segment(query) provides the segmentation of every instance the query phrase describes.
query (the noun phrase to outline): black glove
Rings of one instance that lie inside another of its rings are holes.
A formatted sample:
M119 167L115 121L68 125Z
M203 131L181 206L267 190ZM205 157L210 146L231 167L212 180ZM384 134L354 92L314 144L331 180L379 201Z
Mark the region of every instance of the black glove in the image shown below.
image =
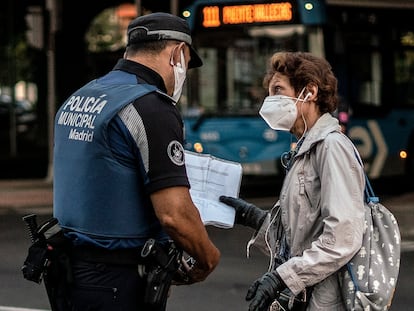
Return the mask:
M266 216L267 212L254 205L243 200L239 198L235 198L226 196L220 196L219 198L220 202L222 202L234 208L236 212L235 223L243 225L248 226L254 229L259 229L263 222Z
M250 287L247 293L246 298L247 301L251 301L249 307L249 311L266 311L277 297L279 297L280 292L284 290L286 286L282 279L280 277L278 273L274 270L265 274L259 279L254 282Z

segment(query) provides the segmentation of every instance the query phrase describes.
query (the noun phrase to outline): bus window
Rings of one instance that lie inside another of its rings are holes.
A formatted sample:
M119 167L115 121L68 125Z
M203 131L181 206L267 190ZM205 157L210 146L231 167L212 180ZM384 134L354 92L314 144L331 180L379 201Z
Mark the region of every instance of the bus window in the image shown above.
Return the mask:
M359 103L361 105L380 106L381 104L381 70L381 55L375 51L373 52L365 52L355 53L355 57L351 60L351 70L354 70L354 74L351 81L352 84L351 89L351 101Z
M217 39L212 40L212 32L197 33L195 37L198 51L203 59L204 65L199 69L191 70L199 72L196 74L188 73L191 86L187 86L187 93L183 96L188 96L181 108L184 115L195 115L193 113L251 115L257 115L260 106L268 91L263 88L262 82L268 59L275 52L279 50L295 50L305 45L305 31L303 26L284 26L270 27L253 27L224 34L220 34ZM198 87L198 92L188 95L194 87Z
M215 104L218 100L218 95L215 91L216 87L215 85L217 74L218 69L217 65L218 61L218 54L216 49L210 48L199 48L200 52L203 57L204 66L203 67L202 74L199 75L199 87L200 85L199 94L199 99L191 102L195 102L200 104L202 108L201 112L215 112Z
M396 93L396 102L407 106L414 107L414 30L412 31L406 31L402 33L400 37L400 41L402 48L394 53L395 79Z

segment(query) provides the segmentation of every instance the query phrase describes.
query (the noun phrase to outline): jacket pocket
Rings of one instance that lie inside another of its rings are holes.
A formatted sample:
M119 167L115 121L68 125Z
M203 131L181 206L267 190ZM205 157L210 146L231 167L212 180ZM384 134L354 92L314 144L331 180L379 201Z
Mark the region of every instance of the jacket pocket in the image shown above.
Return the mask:
M312 293L309 310L332 311L338 311L345 310L341 294L339 290L338 278L336 272L315 286Z

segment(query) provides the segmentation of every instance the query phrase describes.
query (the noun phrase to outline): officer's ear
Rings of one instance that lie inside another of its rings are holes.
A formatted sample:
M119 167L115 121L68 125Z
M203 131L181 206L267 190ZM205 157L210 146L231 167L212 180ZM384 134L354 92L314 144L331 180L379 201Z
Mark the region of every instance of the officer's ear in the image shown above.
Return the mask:
M174 65L182 65L181 62L181 51L183 51L184 55L185 42L179 42L181 43L177 45L173 48L172 57Z

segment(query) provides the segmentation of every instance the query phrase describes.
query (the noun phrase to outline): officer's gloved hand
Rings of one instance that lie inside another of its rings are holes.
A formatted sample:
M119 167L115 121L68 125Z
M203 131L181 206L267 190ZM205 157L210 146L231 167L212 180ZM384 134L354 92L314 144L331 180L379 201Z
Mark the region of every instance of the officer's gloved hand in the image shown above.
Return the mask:
M276 270L274 270L265 274L259 279L254 282L250 287L247 293L246 298L247 301L250 301L249 311L267 311L270 306L273 302L279 295L279 293L285 289L286 285L280 277Z
M243 200L239 198L230 197L226 196L220 196L219 198L220 202L222 202L234 208L236 212L235 223L251 227L252 228L258 230L262 224L267 214L267 212L254 205Z

